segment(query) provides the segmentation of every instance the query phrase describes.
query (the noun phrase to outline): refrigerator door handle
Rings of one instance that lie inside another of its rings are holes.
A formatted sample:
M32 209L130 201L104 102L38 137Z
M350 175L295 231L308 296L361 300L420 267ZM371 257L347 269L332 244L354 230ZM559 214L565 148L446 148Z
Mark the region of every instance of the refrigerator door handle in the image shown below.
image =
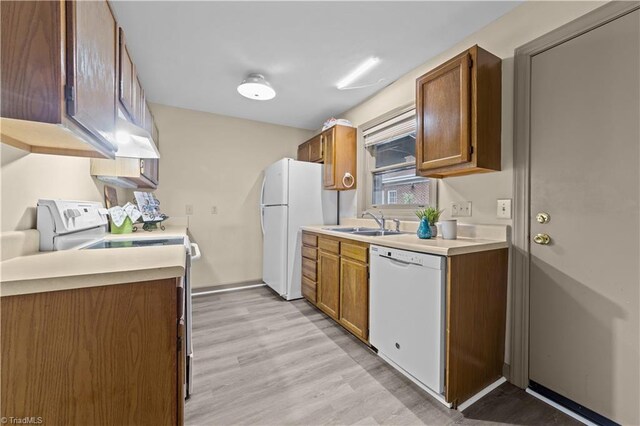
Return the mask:
M260 205L261 207L264 206L264 194L266 182L266 175L263 179L261 191L260 200Z
M264 193L266 181L266 175L263 179L260 198L260 213L261 227L263 236L265 235L264 222Z

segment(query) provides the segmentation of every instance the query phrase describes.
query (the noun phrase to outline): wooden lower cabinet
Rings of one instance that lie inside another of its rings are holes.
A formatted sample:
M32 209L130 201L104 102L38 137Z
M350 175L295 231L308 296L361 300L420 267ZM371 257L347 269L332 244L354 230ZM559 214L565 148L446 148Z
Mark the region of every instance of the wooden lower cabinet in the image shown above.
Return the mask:
M111 425L174 425L183 423L184 329L181 320L182 283L179 278L4 297L0 298L2 357L1 361L0 414L3 418L42 417L42 424Z
M341 272L340 279L341 290L340 295L340 311L339 323L362 340L368 341L368 319L369 308L368 265L364 263L344 257L342 257L340 267Z
M338 320L339 316L340 292L340 259L339 255L320 250L318 256L318 275L317 298L317 306L333 319Z
M368 244L342 239L312 234L305 232L303 236L302 260L303 264L302 291L304 297L358 338L368 343L369 288L368 269ZM310 263L317 255L317 281L314 282ZM317 244L317 249L310 244Z

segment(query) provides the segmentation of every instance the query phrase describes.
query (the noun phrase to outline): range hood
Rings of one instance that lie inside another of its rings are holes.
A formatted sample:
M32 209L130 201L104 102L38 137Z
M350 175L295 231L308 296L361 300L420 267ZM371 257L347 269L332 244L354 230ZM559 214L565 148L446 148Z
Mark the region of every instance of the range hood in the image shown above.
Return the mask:
M117 150L115 154L116 157L121 157L147 159L159 159L160 155L159 151L153 140L152 135L142 128L137 126L126 119L122 111L118 108L118 116L116 122L116 138Z

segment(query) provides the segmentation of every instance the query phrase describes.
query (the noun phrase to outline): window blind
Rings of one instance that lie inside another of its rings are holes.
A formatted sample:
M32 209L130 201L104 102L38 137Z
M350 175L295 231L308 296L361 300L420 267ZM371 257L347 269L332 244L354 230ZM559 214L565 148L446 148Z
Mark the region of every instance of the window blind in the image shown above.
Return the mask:
M369 147L375 145L383 143L403 137L415 132L416 130L415 108L411 110L406 112L377 125L363 131L365 147Z

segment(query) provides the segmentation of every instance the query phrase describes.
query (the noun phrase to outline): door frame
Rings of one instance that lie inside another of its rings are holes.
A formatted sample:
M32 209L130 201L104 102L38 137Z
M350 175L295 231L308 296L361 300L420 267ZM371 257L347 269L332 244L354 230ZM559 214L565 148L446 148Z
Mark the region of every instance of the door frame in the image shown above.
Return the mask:
M513 243L511 266L512 274L511 354L510 381L521 388L526 388L529 384L529 309L530 213L530 108L531 58L558 45L568 41L640 8L640 1L628 2L612 1L516 49L514 56L514 180L513 188L514 196Z

